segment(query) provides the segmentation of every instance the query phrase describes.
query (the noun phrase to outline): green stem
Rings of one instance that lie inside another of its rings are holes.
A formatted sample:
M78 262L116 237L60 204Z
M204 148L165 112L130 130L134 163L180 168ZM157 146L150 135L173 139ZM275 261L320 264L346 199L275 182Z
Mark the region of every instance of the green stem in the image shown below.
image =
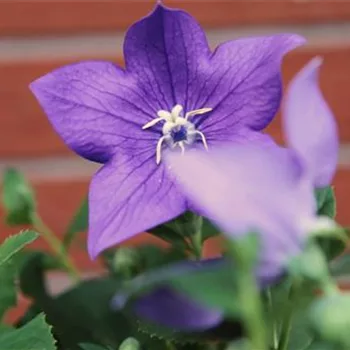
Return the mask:
M191 241L194 255L196 259L197 260L201 260L202 256L202 230L203 218L200 216L197 217L196 229L195 233L191 236Z
M292 326L293 313L290 309L286 317L283 321L281 329L280 337L279 342L277 349L278 350L285 350L289 347L288 346L290 335L290 333Z
M261 300L259 288L258 288L254 271L255 265L247 253L247 248L238 244L231 244L230 249L236 265L237 277L237 294L246 331L252 349L267 350L267 341L263 318L263 308Z
M266 350L266 337L263 325L264 325L262 318L262 307L259 293L254 276L250 271L246 271L242 270L238 275L238 294L247 332L252 345L252 349Z
M294 301L297 294L297 286L293 283L290 288L288 297L289 303L289 307L287 311L287 314L282 323L278 346L276 350L287 350L289 342L291 329L292 329L293 313L294 309L293 308L293 301Z
M278 346L278 330L276 322L273 319L272 321L272 335L273 349L276 350ZM268 305L271 313L274 314L274 308L272 298L271 288L268 288L266 293L268 301Z
M56 254L61 263L69 274L73 280L78 281L79 279L79 272L67 254L65 249L62 243L55 235L48 226L47 226L39 215L35 213L32 216L32 222L34 229L38 231L40 234L46 241L52 249Z

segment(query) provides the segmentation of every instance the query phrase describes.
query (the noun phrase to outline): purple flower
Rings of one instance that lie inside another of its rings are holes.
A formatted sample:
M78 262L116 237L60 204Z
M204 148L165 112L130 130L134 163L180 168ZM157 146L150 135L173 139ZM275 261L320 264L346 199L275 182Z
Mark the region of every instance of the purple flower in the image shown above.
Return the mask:
M288 147L294 151L303 164L305 170L315 187L320 188L330 185L336 170L339 145L336 121L331 112L319 89L318 82L318 78L319 68L322 62L321 58L317 57L308 64L304 68L293 81L290 86L283 105L283 120L284 132Z
M69 147L84 158L105 164L92 179L89 197L89 226L88 249L91 256L95 257L103 250L149 228L174 218L188 209L188 201L175 185L162 161L166 151L174 149L183 152L190 148L208 149L225 142L240 143L260 139L268 141L268 137L258 132L269 124L280 104L281 88L280 63L284 54L303 43L304 39L296 35L286 34L237 40L224 43L211 53L204 33L196 21L186 12L169 9L159 4L151 14L131 26L126 35L124 44L125 70L110 62L90 61L69 65L54 71L40 78L31 84L31 89L48 116L53 126Z
M290 258L300 253L310 231L317 229L328 228L334 224L329 219L317 217L313 186L325 186L330 184L336 165L338 143L335 121L319 90L317 78L320 60L315 58L296 77L290 85L284 105L284 119L285 131L290 149L285 149L274 146L262 148L258 144L244 145L213 150L208 153L197 151L190 152L183 157L173 154L168 156L171 167L189 198L229 236L234 238L252 231L260 233L262 246L256 273L258 284L263 288L279 279L283 274L287 263ZM146 319L181 330L190 330L214 327L220 323L224 316L219 310L215 311L193 301L192 308L189 299L172 289L163 287L139 299L135 306L136 313ZM167 274L192 272L195 262L187 262L187 265L169 267ZM171 300L171 307L164 307L163 299ZM200 268L207 268L207 263L203 264ZM161 294L161 302L157 299ZM191 319L186 314L191 313Z

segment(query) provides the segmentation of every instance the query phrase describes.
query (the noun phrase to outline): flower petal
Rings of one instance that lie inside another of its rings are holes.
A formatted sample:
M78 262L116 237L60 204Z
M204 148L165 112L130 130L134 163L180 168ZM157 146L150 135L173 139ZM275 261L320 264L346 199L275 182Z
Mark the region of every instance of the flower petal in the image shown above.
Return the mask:
M105 164L94 176L90 186L89 197L89 223L88 250L91 257L95 258L100 252L137 234L179 215L186 210L185 200L168 175L165 165L156 166L153 144L152 147L132 154L122 154Z
M304 217L309 218L314 214L315 206L312 186L302 176L302 169L296 158L292 157L290 152L275 146L261 148L259 143L249 146L236 145L233 149L222 149L206 153L197 151L189 152L182 157L171 153L167 158L172 170L176 175L185 192L204 213L215 221L227 234L235 236L243 234L249 231L258 231L261 235L262 242L261 259L258 275L278 275L287 257L298 252L304 241L304 233L299 225Z
M134 309L137 315L150 321L178 330L204 330L217 326L223 319L223 314L219 311L210 308L200 304L181 293L169 287L161 287L139 298L134 305Z
M164 109L170 111L175 105L180 104L187 110L186 104L191 86L195 83L197 74L201 70L201 66L206 64L210 55L210 52L205 35L195 19L184 11L169 9L159 4L151 14L133 25L126 34L124 52L127 71L137 77L138 83L148 94L150 101L160 110Z
M286 97L283 114L284 133L285 133L288 145L297 152L298 156L302 158L305 163L316 187L324 187L330 185L336 170L338 150L339 146L337 128L335 119L326 102L323 97L318 84L318 74L322 61L320 58L315 58L299 72L290 85Z
M121 149L129 144L134 146L157 139L160 134L153 132L143 133L142 128L149 118L155 117L157 111L152 109L132 79L121 69L112 63L101 61L88 61L62 67L42 77L31 83L30 87L49 118L52 125L68 146L80 155L88 159L99 162L106 162L115 153L116 148Z
M209 115L199 119L196 123L208 138L220 138L222 133L227 133L238 127L245 126L257 131L266 127L274 117L280 103L282 87L281 80L281 61L284 55L289 51L304 43L304 39L297 35L289 34L281 34L272 36L243 39L228 42L219 46L213 54L210 63L210 70L199 84L200 88L197 94L193 94L189 105L191 109L206 107L214 109Z

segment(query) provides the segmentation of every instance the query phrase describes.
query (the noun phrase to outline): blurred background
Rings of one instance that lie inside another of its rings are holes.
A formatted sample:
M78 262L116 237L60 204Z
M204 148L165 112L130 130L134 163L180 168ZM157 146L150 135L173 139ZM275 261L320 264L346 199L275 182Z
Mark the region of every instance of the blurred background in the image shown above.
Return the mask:
M31 1L0 0L0 172L7 166L13 166L24 172L36 188L40 214L58 235L62 234L87 192L89 179L98 166L84 161L73 154L54 132L28 88L31 81L57 67L84 59L106 59L123 65L122 43L125 31L130 24L150 11L156 0L70 1L57 1L53 0ZM213 48L220 42L243 36L260 35L282 32L296 32L308 38L308 45L288 55L283 64L284 80L285 84L314 55L324 56L324 65L321 72L321 84L325 95L337 118L342 145L339 160L339 168L334 184L338 202L338 221L344 225L350 225L350 197L350 53L350 1L296 0L253 1L249 0L168 0L164 4L188 10L199 21L206 30L210 43ZM96 269L98 265L91 263L82 249L76 246L73 255L80 267L87 271ZM278 141L282 142L279 117L267 129ZM9 234L17 232L16 228L8 229L0 222L0 241ZM35 244L42 247L44 243L39 240ZM138 240L143 240L146 236L140 236Z

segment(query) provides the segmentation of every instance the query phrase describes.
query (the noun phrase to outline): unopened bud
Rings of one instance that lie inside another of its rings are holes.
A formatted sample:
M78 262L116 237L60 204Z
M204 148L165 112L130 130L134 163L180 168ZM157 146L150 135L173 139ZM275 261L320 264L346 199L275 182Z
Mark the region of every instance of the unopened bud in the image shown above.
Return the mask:
M119 348L119 350L141 350L141 346L139 342L134 338L130 337L130 338L125 339L122 343Z
M313 329L322 339L347 348L350 348L350 339L349 335L350 325L350 295L345 295L337 294L331 296L325 297L315 302L311 308L310 313L310 322Z

